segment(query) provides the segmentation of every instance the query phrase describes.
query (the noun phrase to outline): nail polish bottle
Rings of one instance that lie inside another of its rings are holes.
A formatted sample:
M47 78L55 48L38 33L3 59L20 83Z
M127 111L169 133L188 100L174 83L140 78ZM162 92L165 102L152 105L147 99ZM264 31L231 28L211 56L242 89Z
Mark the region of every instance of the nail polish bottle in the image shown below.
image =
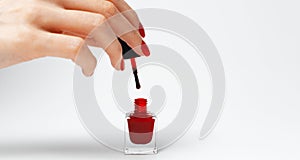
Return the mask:
M133 112L130 112L126 114L125 123L125 136L124 153L127 154L156 154L157 152L156 141L156 124L157 119L154 114L151 113L147 111L147 99L141 98L137 98L139 99L135 99L135 108Z

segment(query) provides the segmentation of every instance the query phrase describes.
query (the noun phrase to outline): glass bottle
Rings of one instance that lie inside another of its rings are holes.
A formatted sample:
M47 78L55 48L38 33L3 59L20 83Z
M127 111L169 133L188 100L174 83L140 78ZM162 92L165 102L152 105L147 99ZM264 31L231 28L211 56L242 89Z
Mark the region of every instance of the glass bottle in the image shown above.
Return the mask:
M134 111L126 114L125 123L125 136L124 153L127 154L156 154L157 152L156 141L156 124L155 124L157 120L154 114L151 113L147 111L147 99L141 98L137 98L139 99L135 99L135 107Z

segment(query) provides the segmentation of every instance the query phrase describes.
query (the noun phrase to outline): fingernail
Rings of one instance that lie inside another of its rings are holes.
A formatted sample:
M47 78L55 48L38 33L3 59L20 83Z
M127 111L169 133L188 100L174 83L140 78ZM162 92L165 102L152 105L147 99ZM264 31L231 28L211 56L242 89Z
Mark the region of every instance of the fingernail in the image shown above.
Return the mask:
M88 77L93 75L94 71L96 67L97 61L95 57L93 55L89 49L86 45L83 45L80 50L78 54L75 59L75 63L81 67L82 69L82 73L86 76Z
M140 22L139 27L139 32L140 34L144 39L145 35L145 31L143 26Z
M144 41L143 40L141 46L142 52L143 52L145 56L149 56L150 55L150 51L148 47Z
M125 67L124 59L122 59L121 64L121 70L124 71Z

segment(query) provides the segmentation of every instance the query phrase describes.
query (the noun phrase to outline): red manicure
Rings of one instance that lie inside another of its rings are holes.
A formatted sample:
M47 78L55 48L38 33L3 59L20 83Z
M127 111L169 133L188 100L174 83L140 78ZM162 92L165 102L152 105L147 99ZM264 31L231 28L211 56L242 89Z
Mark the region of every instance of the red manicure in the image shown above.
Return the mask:
M142 52L143 52L145 56L149 56L150 55L150 51L148 47L144 41L143 40L141 46Z
M145 31L143 26L140 22L139 27L139 32L140 34L144 39L145 35Z

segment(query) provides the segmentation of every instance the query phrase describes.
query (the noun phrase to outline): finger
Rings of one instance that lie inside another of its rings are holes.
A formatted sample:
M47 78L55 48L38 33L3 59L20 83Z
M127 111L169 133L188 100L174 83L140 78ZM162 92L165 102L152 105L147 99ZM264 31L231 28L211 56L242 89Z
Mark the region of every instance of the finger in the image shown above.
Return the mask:
M36 40L31 44L35 48L31 49L36 52L42 53L42 56L49 56L65 58L70 59L73 61L82 68L82 71L85 76L91 76L94 72L97 63L96 59L92 54L82 38L71 36L41 31L39 31Z
M60 31L65 34L82 37L82 38L86 39L88 44L94 46L98 47L105 48L111 44L116 38L116 36L110 25L107 23L106 19L103 15L89 12L82 11L68 10L52 10L51 14L51 16L44 16L41 22L37 22L39 26L49 31Z
M99 14L88 12L72 10L67 10L55 8L47 8L49 9L44 9L44 11L40 14L40 18L38 18L35 22L38 26L48 31L63 32L68 31L66 32L71 32L82 37L86 37L88 35L98 26L102 25L105 21L106 18L100 14Z
M134 51L140 55L144 55L149 56L150 53L149 50L143 50L141 47L142 44L146 44L145 43L142 38L138 32L131 24L117 9L111 2L106 1L105 3L107 3L106 5L109 9L106 8L106 10L110 10L109 14L108 16L106 12L106 17L108 17L110 18L107 18L107 22L111 27L115 34L128 44Z
M123 15L129 20L132 25L139 29L139 32L142 37L145 37L145 33L144 28L138 17L137 13L130 7L126 1L122 0L108 0L114 3L114 4Z
M124 70L124 63L122 55L122 48L120 44L117 40L116 42L116 36L112 37L112 35L107 33L109 32L107 31L103 31L108 27L97 27L88 37L86 40L86 43L92 46L95 46L103 48L105 50L109 57L111 62L111 65L117 70ZM65 32L64 34L73 35L73 34L69 32Z
M122 48L120 44L116 38L109 46L105 48L105 50L109 57L111 62L111 64L115 69L120 70L124 70L125 68L124 62L122 54Z
M92 2L93 0L83 3L81 2L83 1L76 1L72 3L68 0L64 0L60 2L62 6L63 4L65 8L72 9L78 9L80 4L81 5L85 7L83 8L97 8L98 12L99 13L105 16L107 20L107 22L111 27L112 28L114 33L127 43L134 51L140 55L150 56L150 52L147 46L138 32L131 24L118 10L113 3L109 2L110 1L100 0L96 1L93 5L89 2ZM97 4L99 5L94 5Z
M101 1L103 2L102 9L102 14L106 16L107 20L107 22L112 28L115 34L128 44L134 51L140 55L150 56L150 52L147 46L138 32L131 24L118 10L114 5L114 4L108 1Z
M107 23L105 23L105 17L99 14L81 11L69 10L52 10L52 16L45 17L41 23L40 21L40 26L49 30L62 30L64 34L74 35L82 37L87 38L87 44L94 46L100 47L105 49L111 60L112 66L118 70L122 70L122 64L121 66L122 60L122 50L119 43L116 43L116 36Z
M80 10L92 12L96 13L100 13L104 15L106 15L107 18L111 16L111 13L115 13L109 2L105 0L91 0L85 1L79 0L73 1L75 0L55 0L57 4L65 8L65 9L74 10ZM128 20L135 29L140 31L142 37L143 36L144 38L144 30L138 18L136 13L132 10L128 4L124 1L118 0L121 2L115 3L118 1L111 1L117 9L124 13L124 17L128 19Z

